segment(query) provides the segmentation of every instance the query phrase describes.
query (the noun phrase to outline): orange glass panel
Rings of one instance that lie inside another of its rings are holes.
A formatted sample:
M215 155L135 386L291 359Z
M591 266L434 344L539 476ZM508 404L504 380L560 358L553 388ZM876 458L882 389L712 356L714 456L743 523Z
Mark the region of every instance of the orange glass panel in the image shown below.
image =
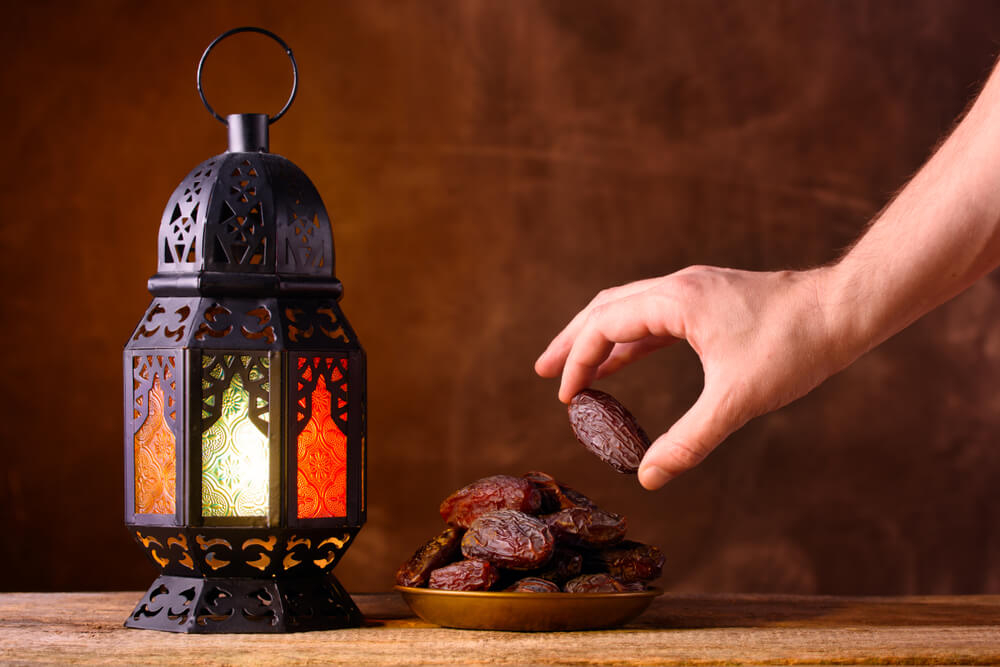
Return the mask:
M148 411L146 419L134 437L134 458L135 512L141 514L174 514L176 506L175 496L176 480L176 449L175 436L165 420L164 409L164 396L158 375L155 375L148 396Z
M346 516L347 436L338 428L331 415L331 394L321 374L311 395L312 403L312 412L308 422L298 437L297 448L298 469L297 474L298 518L325 518Z

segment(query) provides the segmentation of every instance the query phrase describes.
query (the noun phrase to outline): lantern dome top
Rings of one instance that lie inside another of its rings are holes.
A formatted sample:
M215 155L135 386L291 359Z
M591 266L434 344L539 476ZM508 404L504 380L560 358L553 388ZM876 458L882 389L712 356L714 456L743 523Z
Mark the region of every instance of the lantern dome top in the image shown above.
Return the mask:
M187 294L252 290L256 292L340 289L334 275L334 251L331 224L320 195L303 171L284 157L262 151L230 151L207 160L196 166L177 187L168 201L161 220L158 238L158 272L150 281L149 290L155 294ZM230 135L237 122L230 116Z

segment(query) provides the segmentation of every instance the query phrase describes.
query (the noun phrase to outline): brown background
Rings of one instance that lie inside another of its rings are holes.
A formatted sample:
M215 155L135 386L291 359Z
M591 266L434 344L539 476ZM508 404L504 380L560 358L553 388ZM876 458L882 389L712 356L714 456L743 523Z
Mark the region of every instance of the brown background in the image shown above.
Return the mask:
M654 494L613 473L574 443L553 383L533 376L532 360L572 314L603 287L704 262L758 270L832 260L927 156L990 70L1000 36L1000 5L990 1L489 2L209 3L7 3L0 24L0 116L5 136L0 198L0 272L3 321L0 357L0 590L145 588L154 573L123 528L120 349L146 305L159 216L173 188L195 164L224 149L224 129L203 110L193 86L197 57L214 36L235 25L256 24L275 30L293 46L301 68L301 92L288 116L272 128L272 149L301 165L320 190L334 221L338 274L347 287L343 306L369 353L370 520L337 572L350 591L387 589L395 566L440 525L435 506L450 490L485 474L545 469L630 517L633 536L662 545L670 561L663 583L668 590L851 593L1000 592L1000 283L993 275L789 408L749 424L694 471ZM281 51L263 38L247 36L224 42L206 68L206 89L220 111L275 111L291 79ZM700 367L691 350L667 351L600 384L623 400L654 434L666 429L701 389Z

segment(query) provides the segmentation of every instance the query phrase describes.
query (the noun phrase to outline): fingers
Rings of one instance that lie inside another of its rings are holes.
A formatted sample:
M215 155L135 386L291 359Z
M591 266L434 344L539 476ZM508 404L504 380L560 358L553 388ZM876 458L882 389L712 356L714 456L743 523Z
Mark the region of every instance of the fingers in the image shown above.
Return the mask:
M614 300L629 296L646 290L660 279L651 278L608 289L597 294L586 307L579 312L570 322L550 343L535 363L535 372L543 377L557 377L561 372L567 356L579 331L584 325L592 310Z
M640 484L648 490L658 489L675 477L697 465L730 434L745 423L746 419L733 409L732 402L706 389L695 403L667 432L656 439L646 453L640 465L638 476Z
M608 359L617 344L632 343L653 338L681 337L683 332L679 311L658 295L654 295L650 292L642 292L602 304L592 309L578 331L563 365L559 399L565 403L569 402L576 393L588 386L596 377L600 366ZM637 346L631 351L643 351L643 346ZM629 354L629 348L623 348L623 354Z
M616 344L607 358L597 369L595 379L599 380L616 372L620 369L646 356L656 350L670 345L678 341L674 337L649 337L633 342Z

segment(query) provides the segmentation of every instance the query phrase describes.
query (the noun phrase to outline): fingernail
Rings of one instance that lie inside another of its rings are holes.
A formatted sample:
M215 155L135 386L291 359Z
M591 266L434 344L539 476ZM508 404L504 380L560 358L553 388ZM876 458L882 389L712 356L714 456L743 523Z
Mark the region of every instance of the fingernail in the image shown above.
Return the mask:
M654 490L660 488L674 477L656 465L649 465L642 468L638 474L640 484L645 488L649 490Z

